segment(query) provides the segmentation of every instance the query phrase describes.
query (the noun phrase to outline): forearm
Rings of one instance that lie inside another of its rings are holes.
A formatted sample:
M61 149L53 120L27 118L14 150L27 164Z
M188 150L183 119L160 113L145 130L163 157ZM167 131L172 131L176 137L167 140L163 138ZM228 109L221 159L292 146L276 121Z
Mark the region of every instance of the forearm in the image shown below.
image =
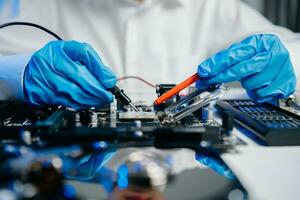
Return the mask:
M31 54L17 54L19 55L1 56L0 57L0 100L15 99L20 100L24 100L23 85L23 76L24 70L31 57Z

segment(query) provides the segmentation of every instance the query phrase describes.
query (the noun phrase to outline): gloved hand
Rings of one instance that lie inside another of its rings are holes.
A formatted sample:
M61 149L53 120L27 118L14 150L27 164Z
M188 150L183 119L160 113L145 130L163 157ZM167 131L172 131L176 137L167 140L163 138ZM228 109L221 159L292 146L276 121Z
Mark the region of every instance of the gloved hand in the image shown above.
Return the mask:
M49 43L44 47L35 53L34 53L27 66L24 73L24 89L25 97L28 103L33 106L54 105L62 105L76 109L92 107L100 107L113 101L113 96L111 92L107 91L108 88L112 88L116 83L116 77L109 68L104 65L94 49L89 45L85 43L81 43L74 41L54 41Z
M235 179L235 177L231 170L228 167L217 154L209 152L197 152L195 156L195 159L204 165L210 168L219 174L224 176L230 179Z
M288 96L294 92L296 85L296 78L288 51L277 36L269 34L262 34L260 35L254 35L247 38L241 42L237 43L207 59L198 66L198 75L203 78L195 84L196 86L202 89L212 84L236 81L241 81L242 86L245 88L249 96L259 102L273 100L276 98L283 98Z
M115 155L116 151L113 149L108 149L103 151L87 155L77 160L71 160L63 157L64 163L63 171L65 176L69 179L82 180L82 181L87 180L89 180L94 179L97 173L106 171L109 169L103 170L105 171L102 170L105 164ZM102 180L107 183L112 180ZM103 174L102 176L109 176L104 174Z

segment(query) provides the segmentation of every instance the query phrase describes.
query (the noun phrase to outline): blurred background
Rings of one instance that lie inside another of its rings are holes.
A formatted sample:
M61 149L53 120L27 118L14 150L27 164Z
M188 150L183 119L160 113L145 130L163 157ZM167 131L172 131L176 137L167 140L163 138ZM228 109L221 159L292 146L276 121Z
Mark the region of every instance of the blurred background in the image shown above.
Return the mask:
M272 22L277 25L283 26L288 28L296 32L300 32L300 1L298 0L242 0L260 12L267 18Z

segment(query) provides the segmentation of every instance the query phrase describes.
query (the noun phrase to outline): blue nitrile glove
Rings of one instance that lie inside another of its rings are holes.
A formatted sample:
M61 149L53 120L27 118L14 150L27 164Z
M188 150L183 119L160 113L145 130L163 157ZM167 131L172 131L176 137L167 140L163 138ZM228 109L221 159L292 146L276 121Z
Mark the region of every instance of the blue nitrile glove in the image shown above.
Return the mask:
M115 155L116 151L113 149L108 149L110 150L105 150L101 152L93 153L85 156L78 160L63 159L64 161L64 174L67 178L72 179L84 181L87 181L93 179L98 172L100 172L104 165Z
M205 88L209 85L217 83L223 83L235 81L241 81L242 86L246 89L249 96L259 102L262 102L272 100L276 98L283 98L288 96L294 92L296 85L296 77L294 73L292 64L290 60L289 53L277 36L269 34L252 35L239 43L234 44L228 48L214 55L206 60L198 66L198 75L203 78L195 84L200 88Z
M116 77L109 68L104 65L95 50L89 44L72 41L53 41L48 43L45 47L34 53L27 66L24 73L24 89L25 97L28 103L33 106L54 105L62 105L76 109L92 107L100 107L113 101L113 96L111 92L107 91L108 88L112 88L116 83Z
M213 153L205 152L197 152L195 156L195 159L204 165L210 168L219 174L224 176L230 179L235 179L235 177L231 170L228 167L220 157Z

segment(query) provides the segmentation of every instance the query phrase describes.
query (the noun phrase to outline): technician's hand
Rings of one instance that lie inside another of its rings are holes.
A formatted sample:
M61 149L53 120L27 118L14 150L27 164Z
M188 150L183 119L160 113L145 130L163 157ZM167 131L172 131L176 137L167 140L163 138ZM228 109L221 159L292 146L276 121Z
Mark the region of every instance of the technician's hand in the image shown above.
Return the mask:
M97 173L104 173L109 169L103 170L104 165L115 155L116 151L113 149L109 149L101 152L93 153L86 156L78 160L62 159L64 160L64 164L63 171L65 176L70 179L83 180L91 180L95 177ZM104 185L104 183L108 184L110 180L102 180ZM110 174L102 174L102 177L108 176Z
M54 105L63 105L77 109L91 107L100 107L113 101L113 95L106 89L114 87L116 83L116 77L109 68L104 65L95 50L89 45L85 43L81 43L74 41L54 41L49 43L44 47L35 53L34 53L25 70L24 75L24 89L25 97L28 103L33 106Z
M247 38L241 42L234 44L230 47L216 54L202 63L198 67L198 75L203 78L195 84L200 88L204 88L212 84L219 83L223 83L235 81L241 81L242 86L246 89L249 96L259 102L267 101L276 98L283 98L288 96L294 92L296 85L296 79L290 59L288 51L277 36L269 34L263 35L254 35Z
M202 164L210 168L219 174L224 176L229 179L235 179L235 177L231 170L228 167L220 157L214 154L207 152L197 152L195 156L196 160Z

